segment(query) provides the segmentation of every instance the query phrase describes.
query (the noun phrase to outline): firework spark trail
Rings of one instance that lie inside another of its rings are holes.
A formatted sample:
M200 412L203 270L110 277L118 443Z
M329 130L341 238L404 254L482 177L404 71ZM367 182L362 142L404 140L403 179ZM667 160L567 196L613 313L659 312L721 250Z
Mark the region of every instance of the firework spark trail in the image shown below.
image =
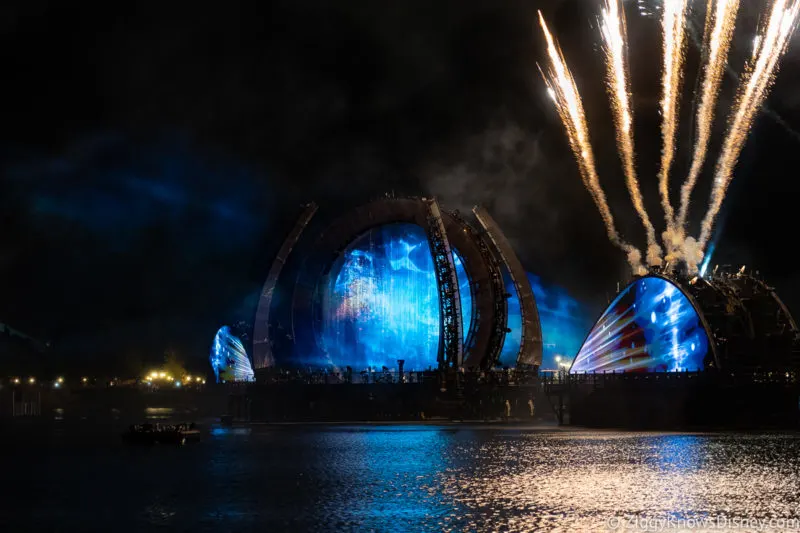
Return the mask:
M760 111L774 121L797 142L800 143L800 132L792 128L793 127L765 102L762 106ZM696 35L692 32L691 19L687 24L687 33L692 39L693 43L702 49L706 49L706 46L702 44L697 44L697 40ZM729 63L725 70L726 72L726 76L738 81L739 77ZM757 47L757 40L754 47L754 52Z
M661 250L656 241L655 230L649 218L644 205L635 168L635 157L627 61L627 35L624 11L619 0L606 0L606 5L602 12L600 26L604 44L607 72L607 87L615 122L617 133L616 139L627 185L633 204L646 230L648 244L647 263L651 265L661 264Z
M703 76L701 100L697 112L697 135L692 162L688 176L681 188L680 207L675 227L682 235L688 211L690 197L706 158L717 99L720 86L727 64L727 58L735 24L736 15L739 5L739 0L716 0L716 6L712 9L713 0L709 0L707 7L708 20L706 26L706 42L708 57Z
M583 105L572 75L567 66L562 53L551 34L541 12L537 15L547 43L547 51L551 64L546 73L539 68L566 131L569 143L577 162L584 185L590 193L605 223L608 236L611 241L626 252L633 268L636 273L641 273L642 267L640 263L641 253L633 247L622 240L618 233L604 193L600 184L594 161Z
M748 65L739 87L734 112L730 119L728 131L723 143L722 153L716 165L711 199L708 211L702 223L701 232L698 242L700 250L704 249L711 235L714 221L719 211L728 186L733 176L734 169L755 115L766 95L775 75L778 61L786 49L800 10L800 0L775 0L765 31L757 39L757 49L754 53L754 58Z
M672 230L674 226L674 211L670 202L669 195L668 181L670 169L674 158L682 68L687 5L687 0L666 0L663 5L662 27L664 47L661 108L662 118L662 124L661 129L663 144L660 169L658 178L660 194L668 230Z

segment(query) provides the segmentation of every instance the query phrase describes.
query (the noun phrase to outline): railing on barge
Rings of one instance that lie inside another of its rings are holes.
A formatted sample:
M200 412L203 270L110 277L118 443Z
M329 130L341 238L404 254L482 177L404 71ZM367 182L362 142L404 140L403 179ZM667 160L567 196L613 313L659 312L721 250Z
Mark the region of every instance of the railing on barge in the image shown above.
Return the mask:
M752 371L730 372L708 370L704 371L655 372L614 372L570 374L565 371L545 372L540 375L540 380L546 396L560 424L564 423L576 398L585 398L594 391L602 389L621 391L651 390L655 393L668 390L712 388L722 390L742 390L759 386L761 390L783 390L800 394L800 373L793 371Z

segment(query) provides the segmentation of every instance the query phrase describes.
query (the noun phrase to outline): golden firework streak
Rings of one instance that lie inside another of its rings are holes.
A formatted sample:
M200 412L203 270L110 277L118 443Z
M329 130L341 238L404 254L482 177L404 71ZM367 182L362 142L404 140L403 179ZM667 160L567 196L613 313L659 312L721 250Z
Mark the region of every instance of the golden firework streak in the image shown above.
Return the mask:
M697 138L694 148L692 162L688 176L681 188L680 205L678 216L675 226L682 233L685 224L689 206L690 197L706 158L717 99L720 86L727 63L727 58L735 24L736 15L739 5L739 0L709 0L707 5L706 44L708 57L703 74L701 100L697 112Z
M739 86L735 105L729 121L728 131L724 140L721 154L715 169L714 180L710 204L702 224L699 244L700 250L704 249L710 237L715 219L719 211L739 156L756 113L764 99L775 76L779 60L786 49L800 10L800 0L775 0L766 28L755 40L756 46L752 59L748 64Z
M635 157L627 61L627 35L624 11L620 4L620 0L606 0L600 23L606 59L606 67L607 89L614 117L617 134L616 139L627 185L634 207L646 230L648 244L647 263L653 265L661 264L661 251L656 241L655 230L649 218L644 205L635 168Z
M608 236L610 241L627 252L633 268L638 273L641 268L641 264L634 264L642 256L636 249L621 239L618 233L596 170L586 119L581 99L572 75L567 66L563 54L550 33L542 13L538 12L539 21L547 43L547 51L551 64L545 73L540 67L540 71L566 131L569 143L577 162L584 185L590 193L605 223Z
M675 139L677 127L679 101L682 77L683 53L685 34L687 0L666 0L663 4L663 11L662 28L664 45L661 106L662 120L661 132L663 144L660 169L658 179L660 196L668 230L674 229L674 212L670 202L668 181L675 151Z

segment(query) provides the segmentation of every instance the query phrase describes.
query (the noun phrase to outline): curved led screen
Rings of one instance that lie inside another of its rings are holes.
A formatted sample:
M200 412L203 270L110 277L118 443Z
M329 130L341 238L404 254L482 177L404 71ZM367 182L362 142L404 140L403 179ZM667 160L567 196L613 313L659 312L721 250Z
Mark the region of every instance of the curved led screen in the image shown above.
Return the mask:
M214 339L211 350L210 361L216 377L217 382L242 381L254 381L254 373L245 349L240 339L231 333L229 326L224 326L218 330Z
M354 369L397 367L397 360L404 359L406 370L422 370L436 367L440 329L439 302L433 262L425 231L415 224L390 224L370 230L351 244L333 266L328 289L323 297L323 316L322 339L329 361L338 366L350 366ZM454 262L460 286L463 330L465 339L470 325L472 304L468 278L460 256L454 250Z
M708 337L694 308L686 296L673 283L658 277L644 277L634 282L618 295L596 323L580 350L569 373L616 372L669 372L702 370L709 345Z
M453 247L452 251L453 255L453 261L459 283L460 305L462 317L462 329L464 341L467 339L471 325L472 313L472 299L470 281L469 275L465 269L461 256L457 250Z

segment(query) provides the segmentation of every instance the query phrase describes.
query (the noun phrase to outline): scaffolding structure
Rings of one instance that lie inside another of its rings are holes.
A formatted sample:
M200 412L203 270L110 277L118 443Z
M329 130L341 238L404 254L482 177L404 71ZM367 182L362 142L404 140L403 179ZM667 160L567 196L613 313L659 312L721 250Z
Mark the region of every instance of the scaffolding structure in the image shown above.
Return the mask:
M511 245L497 224L485 208L481 206L473 207L473 212L482 228L494 245L510 276L519 297L522 321L522 326L520 347L516 362L518 367L526 367L537 368L541 366L543 354L543 345L540 321L533 292L525 270L514 252Z
M428 209L427 224L427 234L433 259L440 305L440 330L438 360L440 368L445 367L459 368L462 364L463 358L463 349L462 318L460 300L459 284L453 260L453 255L445 229L440 208L437 200L434 198L426 200Z

